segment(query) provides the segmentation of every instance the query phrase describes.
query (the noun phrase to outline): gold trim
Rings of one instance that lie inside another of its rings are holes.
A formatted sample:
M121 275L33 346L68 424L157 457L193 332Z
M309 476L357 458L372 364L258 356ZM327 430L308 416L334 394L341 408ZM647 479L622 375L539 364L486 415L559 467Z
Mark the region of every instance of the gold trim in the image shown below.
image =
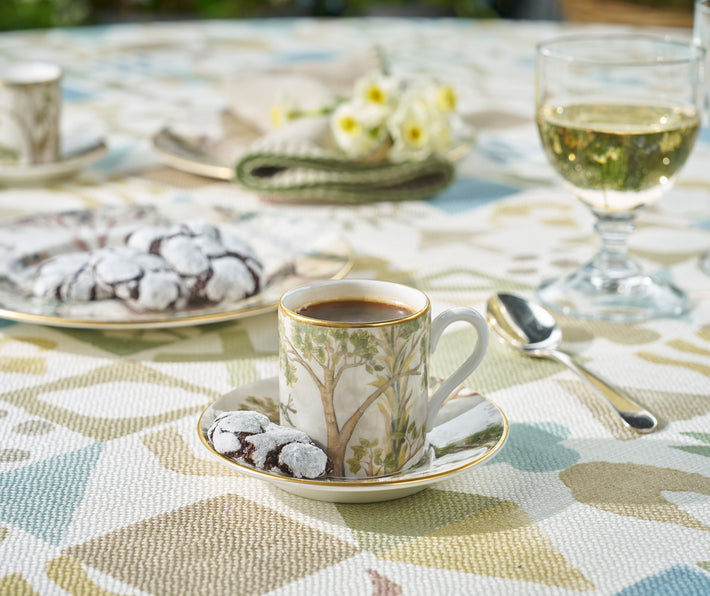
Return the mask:
M175 135L169 127L162 129L152 137L152 142L153 150L165 165L186 173L228 182L234 181L236 177L235 168L225 164L212 163L205 161L201 161L195 157L192 159L171 151L163 144L162 139L166 137Z
M283 305L283 295L279 303L278 308L280 313L296 321L312 325L331 328L373 328L386 327L404 323L424 316L429 312L431 307L429 297L423 292L408 285L407 287L420 293L425 298L425 304L420 310L416 311L409 315L395 319L382 321L366 322L343 322L326 320L313 318L301 315ZM357 300L375 302L387 302L384 300L379 300L363 298L336 298L327 302L335 302L339 300ZM368 282L371 281L378 282L383 280L375 280L364 279L356 281ZM395 282L385 282L397 285L402 285ZM400 303L403 308L407 308L406 304Z
M377 478L347 481L324 479L326 480L295 478L258 469L229 458L216 451L202 432L202 424L205 416L219 399L211 403L202 413L197 422L198 435L203 445L216 457L228 466L237 468L247 474L255 476L267 481L282 482L328 489L329 487L340 488L366 489L374 489L380 487L399 487L412 486L441 479L472 467L488 459L498 452L506 442L509 432L509 424L506 416L499 406L482 394L477 393L498 410L503 423L503 431L499 439L494 446L481 456L452 468L414 478L407 478L408 471L396 473L394 478L390 476Z
M193 324L204 324L237 319L272 310L276 307L276 303L235 311L183 317L171 319L146 319L139 321L96 321L77 319L70 319L25 313L18 313L0 308L0 317L20 323L42 324L50 326L73 328L100 329L129 329L177 327Z

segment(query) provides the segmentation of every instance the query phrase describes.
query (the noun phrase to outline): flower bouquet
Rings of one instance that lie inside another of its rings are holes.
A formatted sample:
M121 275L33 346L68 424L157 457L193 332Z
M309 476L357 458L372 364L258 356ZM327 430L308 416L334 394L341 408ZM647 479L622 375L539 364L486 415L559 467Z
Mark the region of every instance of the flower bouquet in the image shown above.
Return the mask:
M236 179L244 186L271 200L282 201L352 203L429 198L450 184L454 176L453 160L464 144L466 151L470 145L454 140L454 124L457 96L452 86L432 79L409 81L377 72L371 72L355 80L353 94L316 108L303 109L297 98L283 94L270 109L273 130L251 146L236 164Z

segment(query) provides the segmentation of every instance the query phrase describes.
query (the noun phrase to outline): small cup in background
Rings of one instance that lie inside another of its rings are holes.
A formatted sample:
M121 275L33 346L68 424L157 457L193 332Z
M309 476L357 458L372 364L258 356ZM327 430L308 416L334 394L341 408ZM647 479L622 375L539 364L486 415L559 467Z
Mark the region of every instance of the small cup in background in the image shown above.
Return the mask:
M18 61L0 63L0 162L22 165L50 163L58 161L60 156L61 83L62 71L60 66L51 63Z

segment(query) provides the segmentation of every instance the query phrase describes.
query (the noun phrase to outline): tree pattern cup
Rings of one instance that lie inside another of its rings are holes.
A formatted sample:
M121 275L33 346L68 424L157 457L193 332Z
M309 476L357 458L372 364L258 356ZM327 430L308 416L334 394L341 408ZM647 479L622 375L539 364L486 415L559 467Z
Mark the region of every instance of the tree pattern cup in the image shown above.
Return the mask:
M14 62L0 65L0 162L21 165L49 163L58 161L60 154L61 86L62 70L58 65L38 62Z
M425 294L413 288L389 282L369 280L341 280L318 283L292 290L282 297L279 308L280 371L279 376L280 423L303 431L325 448L334 465L333 477L376 477L398 472L414 465L424 453L427 433L446 397L468 377L480 363L487 348L488 330L485 318L472 308L458 307L447 310L431 321L431 305ZM467 360L429 397L428 375L429 359L446 327L460 320L475 327L476 337ZM401 308L393 318L363 321L358 314L344 313L334 321L311 315L311 305L340 303L365 304L374 302Z

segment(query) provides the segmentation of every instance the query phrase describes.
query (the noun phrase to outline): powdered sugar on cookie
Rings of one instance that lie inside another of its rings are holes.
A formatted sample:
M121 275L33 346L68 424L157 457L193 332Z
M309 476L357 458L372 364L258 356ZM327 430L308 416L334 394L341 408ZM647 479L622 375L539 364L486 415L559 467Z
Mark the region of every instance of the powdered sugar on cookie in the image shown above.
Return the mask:
M277 469L296 478L316 478L332 472L332 463L323 450L318 446L303 432L271 423L265 415L249 411L233 411L224 413L217 417L208 430L207 436L217 452L252 465L257 468L265 470Z
M263 284L263 267L251 248L244 241L209 223L197 221L164 228L152 227L146 230L138 230L127 238L127 245L162 257L182 279L191 292L190 301L194 303L209 302L234 301L246 298L260 291Z
M263 285L263 266L253 251L244 241L207 222L195 221L175 226L147 226L135 229L125 237L125 245L85 252L61 254L47 260L37 269L32 290L34 296L57 301L85 301L115 299L124 301L136 309L158 311L226 301L234 302L258 293Z
M247 411L237 411L223 413L215 419L208 432L208 437L218 452L233 457L241 457L243 453L243 440L250 435L263 432L270 424L269 418L259 413Z
M315 478L323 474L323 470L327 468L328 464L328 458L325 452L321 449L313 444L301 443L289 443L282 448L279 454L278 463L279 468L297 478Z

